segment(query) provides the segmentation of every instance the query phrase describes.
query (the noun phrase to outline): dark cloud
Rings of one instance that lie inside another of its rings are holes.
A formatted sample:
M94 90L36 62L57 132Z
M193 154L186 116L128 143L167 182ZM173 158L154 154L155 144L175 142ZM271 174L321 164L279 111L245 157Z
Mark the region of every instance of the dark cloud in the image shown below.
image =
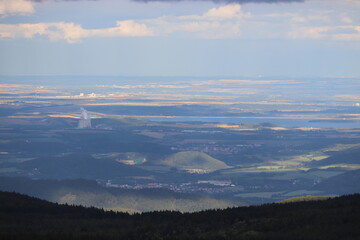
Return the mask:
M131 1L142 2L172 2L191 1L198 1L196 2L203 1L211 1L217 3L237 3L241 4L250 3L286 3L299 2L303 2L306 0L133 0Z

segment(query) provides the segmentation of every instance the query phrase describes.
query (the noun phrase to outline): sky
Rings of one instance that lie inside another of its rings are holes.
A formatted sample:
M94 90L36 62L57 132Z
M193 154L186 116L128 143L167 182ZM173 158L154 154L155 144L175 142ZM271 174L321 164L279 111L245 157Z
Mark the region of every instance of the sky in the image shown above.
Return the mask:
M29 75L141 76L202 76L285 77L360 77L360 0L217 0L211 1L201 0L11 0L0 0L0 75L6 76Z

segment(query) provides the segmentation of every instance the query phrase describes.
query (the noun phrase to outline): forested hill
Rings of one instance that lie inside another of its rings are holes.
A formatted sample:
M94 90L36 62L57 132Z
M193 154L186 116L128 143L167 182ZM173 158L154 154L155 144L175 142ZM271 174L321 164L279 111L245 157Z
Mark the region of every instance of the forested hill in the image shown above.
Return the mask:
M164 211L130 215L126 213L107 212L100 209L56 204L19 194L6 192L0 192L0 239L138 239L272 239L293 239L324 239L329 240L334 239L360 239L360 194L344 196L321 201L298 202L282 204L276 203L259 206L232 208L224 210L211 210L195 213L184 213Z
M120 211L135 212L147 212L156 210L161 211L165 210L187 212L193 212L208 209L223 209L235 206L245 206L243 202L227 199L216 198L208 196L184 193L177 193L167 189L138 189L140 190L104 187L93 180L75 179L59 180L41 179L35 180L22 177L6 177L0 176L0 191L17 192L53 202L87 206L92 206Z

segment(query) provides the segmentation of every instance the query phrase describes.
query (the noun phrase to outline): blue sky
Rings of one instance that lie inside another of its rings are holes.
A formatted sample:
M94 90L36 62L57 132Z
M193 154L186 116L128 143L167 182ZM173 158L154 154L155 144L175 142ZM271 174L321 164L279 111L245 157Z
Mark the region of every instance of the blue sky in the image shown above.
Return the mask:
M240 0L230 2L216 1L151 1L145 2L129 0L81 0L75 1L47 0L38 1L22 0L0 0L0 75L95 75L150 76L276 76L303 77L360 77L360 0L311 0L299 1L283 0L279 3L259 3L255 0L244 2Z

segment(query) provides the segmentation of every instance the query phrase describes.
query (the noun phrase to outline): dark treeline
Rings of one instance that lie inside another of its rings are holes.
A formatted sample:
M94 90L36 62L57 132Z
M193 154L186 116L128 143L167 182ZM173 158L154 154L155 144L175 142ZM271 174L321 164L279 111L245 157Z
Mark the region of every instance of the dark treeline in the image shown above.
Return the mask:
M226 199L214 198L210 196L182 193L177 193L167 189L125 189L105 187L98 184L95 180L75 179L56 180L52 179L39 179L35 180L23 177L6 177L0 176L0 191L15 192L24 194L53 202L77 205L98 207L107 209L126 210L132 212L142 212L168 210L187 212L194 212L209 209L219 208L223 209L228 207L237 206L244 206L245 204L239 201Z
M360 239L360 194L351 195L320 201L299 202L283 204L275 203L258 206L231 208L224 210L209 210L196 213L185 213L165 211L161 212L153 212L130 215L126 213L117 213L94 208L87 208L79 206L60 205L24 195L6 192L0 192L0 239L140 239L277 239L293 239L324 239L329 240L334 239Z

